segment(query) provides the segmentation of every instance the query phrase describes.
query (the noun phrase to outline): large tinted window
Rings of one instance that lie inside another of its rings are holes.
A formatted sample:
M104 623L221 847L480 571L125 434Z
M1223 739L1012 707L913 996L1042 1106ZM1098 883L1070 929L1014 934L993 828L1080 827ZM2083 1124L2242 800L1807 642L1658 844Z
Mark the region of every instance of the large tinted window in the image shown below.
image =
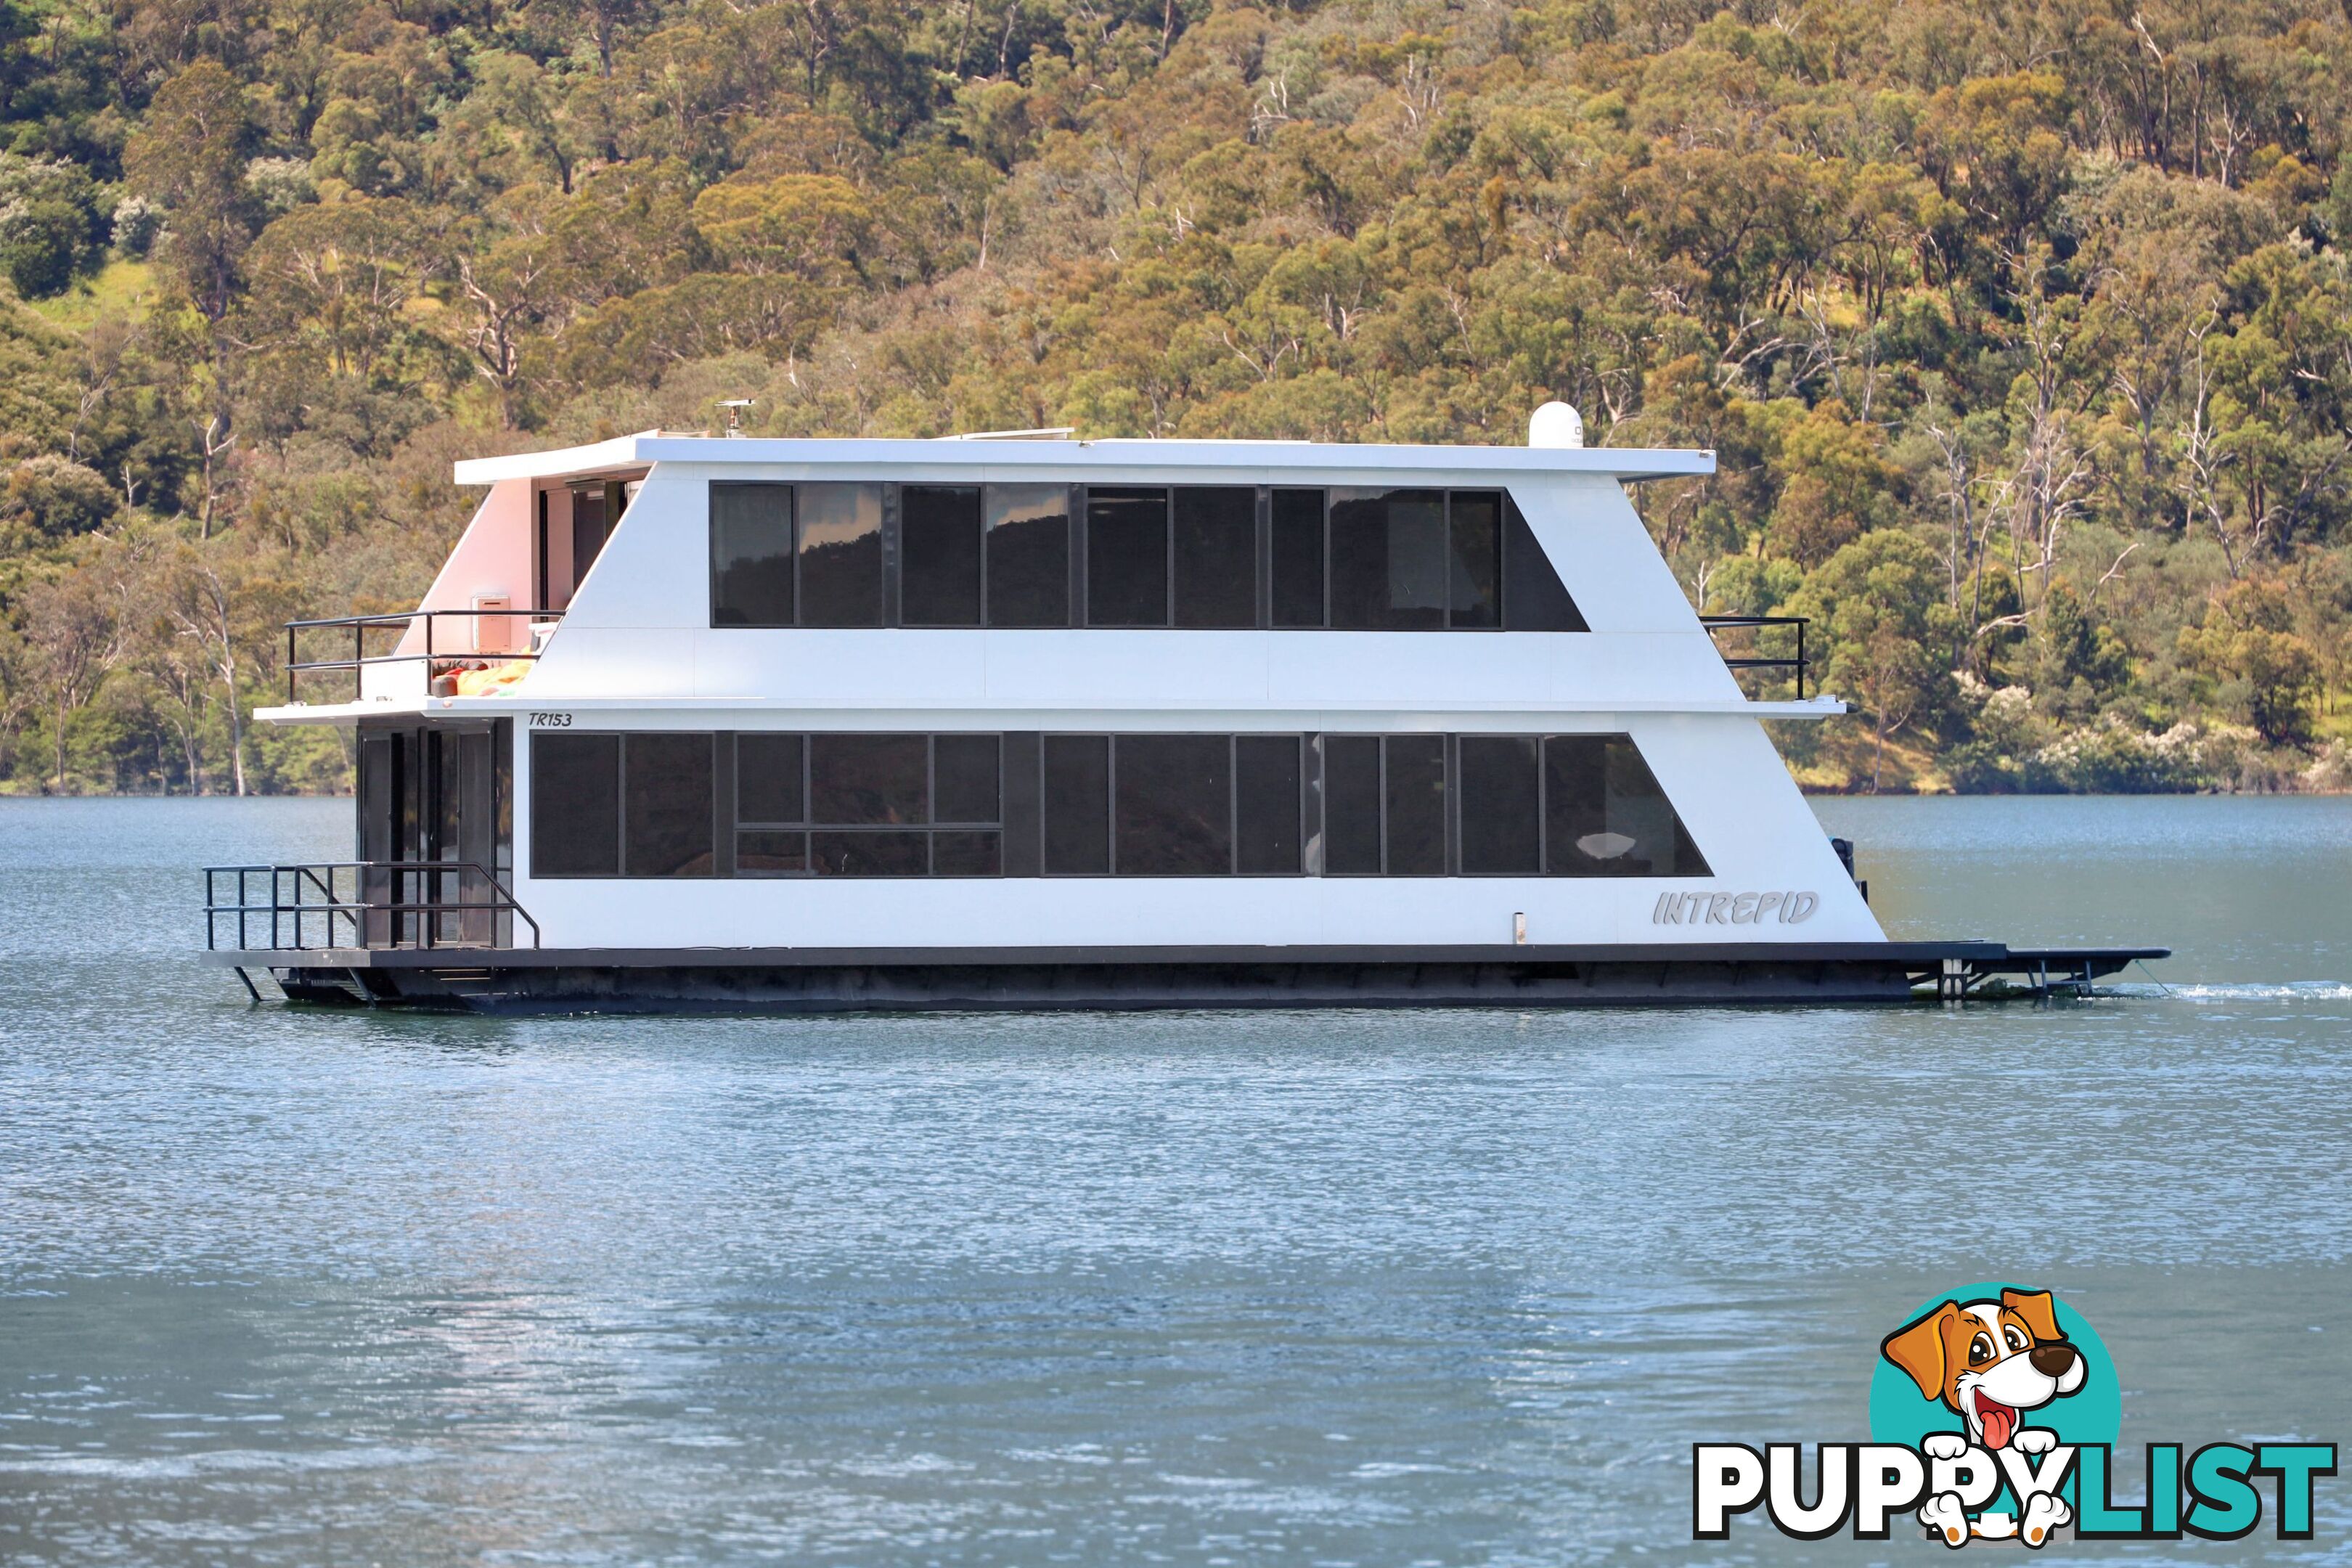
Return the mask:
M638 733L626 736L624 754L625 842L624 874L635 878L706 877L712 874L714 840L713 737L706 733Z
M1088 625L1102 626L1163 626L1169 624L1169 492L1163 489L1090 488L1087 493L1087 527L1086 563Z
M1386 873L1391 876L1438 876L1445 873L1445 741L1443 735L1388 736L1385 741Z
M788 626L795 624L793 489L789 485L713 482L709 488L712 626Z
M1502 625L1502 583L1503 552L1500 493L1455 491L1449 496L1448 517L1450 549L1450 626L1459 629L1493 629Z
M1256 490L1241 487L1184 487L1174 491L1174 625L1188 627L1251 627L1257 624Z
M1047 735L1043 742L1043 787L1042 797L1044 869L1047 875L1104 874L1109 871L1109 742L1107 736Z
M807 835L783 826L805 822L803 773L805 738L798 734L743 733L735 737L736 779L735 876L745 877L795 875L807 871Z
M1229 738L1223 735L1129 735L1118 738L1116 756L1116 869L1122 876L1224 875L1232 870L1232 788Z
M1518 507L1507 492L1504 497L1505 624L1508 630L1587 632L1588 625Z
M545 877L998 876L1005 873L1011 832L1020 875L1297 875L1303 868L1308 824L1320 821L1322 873L1336 876L1484 876L1704 877L1710 869L1633 741L1625 735L1244 735L827 734L632 732L533 736L531 874ZM426 824L411 824L394 852L415 856ZM716 814L731 798L732 820Z
M1381 740L1371 736L1325 736L1324 742L1324 870L1330 875L1379 875L1382 868L1381 823Z
M1235 803L1235 870L1244 875L1297 874L1301 868L1301 742L1297 735L1241 735L1234 739Z
M985 488L987 622L993 627L1064 627L1069 625L1069 538L1068 489L1060 485L992 485Z
M746 824L796 824L804 821L803 789L803 738L797 734L743 733L736 738L737 767L737 821Z
M737 831L735 875L740 878L800 875L808 871L806 832L768 829L746 830Z
M1085 516L1084 624L1105 626L1273 627L1402 630L1585 630L1583 620L1524 518L1506 492L1206 487L1094 487ZM886 541L897 540L897 625L1059 627L1074 624L1070 490L1062 485L901 486L893 525L887 521L883 485L724 483L710 485L712 625L726 626L874 626L883 625Z
M1631 739L1624 736L1550 736L1544 741L1547 869L1553 875L1618 877L1709 875L1708 868Z
M1277 627L1319 627L1325 624L1325 494L1322 490L1276 489L1271 494L1269 570L1271 625Z
M815 831L810 835L811 869L819 876L855 877L919 877L929 874L929 852L930 835L919 832L894 831Z
M940 823L996 823L1000 818L1000 739L994 734L945 734L934 737L934 806L931 819Z
M982 505L979 487L908 486L901 490L901 621L908 626L973 626L982 623Z
M1002 834L994 831L940 831L932 835L932 874L936 876L997 876L1003 871Z
M1332 491L1329 515L1330 625L1345 629L1430 630L1444 627L1448 601L1448 555L1444 493L1436 490Z
M882 623L882 495L879 484L818 483L797 486L796 502L800 539L801 626L819 627L879 626Z
M810 820L816 825L920 825L929 822L928 750L926 736L901 734L820 734L810 737L809 795Z
M1533 737L1466 735L1458 740L1460 867L1465 875L1537 874L1542 869L1542 816L1538 742Z
M540 735L532 736L531 803L531 863L533 877L613 877L620 874L620 738L615 735Z
M744 877L815 874L834 877L992 876L1002 874L1000 736L993 734L746 734L737 737L735 875ZM803 790L801 767L805 752L807 784Z

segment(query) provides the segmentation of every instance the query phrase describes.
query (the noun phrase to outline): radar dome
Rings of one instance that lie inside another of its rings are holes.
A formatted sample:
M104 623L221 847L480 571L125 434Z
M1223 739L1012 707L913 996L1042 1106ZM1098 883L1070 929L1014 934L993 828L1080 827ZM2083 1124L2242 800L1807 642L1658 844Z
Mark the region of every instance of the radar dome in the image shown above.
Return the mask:
M1528 445L1534 447L1555 447L1581 448L1585 443L1582 418L1574 407L1563 402L1549 401L1539 406L1529 418Z

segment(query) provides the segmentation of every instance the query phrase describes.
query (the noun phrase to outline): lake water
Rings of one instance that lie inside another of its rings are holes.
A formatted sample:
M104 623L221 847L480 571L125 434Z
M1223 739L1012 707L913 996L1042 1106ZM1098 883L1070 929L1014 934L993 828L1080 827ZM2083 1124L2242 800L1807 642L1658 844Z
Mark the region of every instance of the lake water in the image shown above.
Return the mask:
M1876 1341L1932 1292L1990 1277L2046 1284L2095 1322L2122 1373L2125 1442L2289 1435L2352 1441L2352 800L1824 800L1895 934L2174 945L2161 979L2089 1004L1765 1012L1398 1013L835 1019L450 1018L248 1007L231 976L196 966L198 865L347 853L348 802L0 802L0 1562L35 1563L1565 1563L1628 1558L1930 1562L1927 1543L1796 1545L1746 1520L1720 1548L1688 1542L1690 1442L1861 1437ZM2230 1560L2343 1561L2352 1506L2352 1478L2320 1484L2318 1539L2137 1551ZM2041 1558L2104 1562L2134 1549L2059 1545Z

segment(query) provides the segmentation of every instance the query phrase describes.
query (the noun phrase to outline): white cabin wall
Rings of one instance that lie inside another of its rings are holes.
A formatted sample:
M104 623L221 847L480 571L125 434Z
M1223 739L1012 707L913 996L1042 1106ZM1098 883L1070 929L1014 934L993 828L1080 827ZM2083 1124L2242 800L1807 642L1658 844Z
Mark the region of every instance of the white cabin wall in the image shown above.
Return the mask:
M708 469L668 465L655 468L577 594L523 693L535 701L598 697L1010 704L1316 703L1649 703L1739 700L1740 692L1615 480L1601 477L1512 477L1511 490L1594 632L1591 634L1150 630L725 629L709 627ZM1035 479L1039 470L1010 466L936 476L965 482ZM1138 480L1209 481L1225 475L1139 473ZM1438 476L1428 482L1493 488L1491 476ZM1297 482L1334 482L1350 476L1308 475ZM732 477L801 478L760 472Z
M1881 941L1885 935L1760 721L1738 716L1628 715L1621 727L1631 735L1713 871L1712 891L1811 891L1820 894L1821 907L1805 924L1659 926L1651 919L1657 891L1701 891L1698 880L1666 879L1654 882L1651 904L1639 909L1618 941Z

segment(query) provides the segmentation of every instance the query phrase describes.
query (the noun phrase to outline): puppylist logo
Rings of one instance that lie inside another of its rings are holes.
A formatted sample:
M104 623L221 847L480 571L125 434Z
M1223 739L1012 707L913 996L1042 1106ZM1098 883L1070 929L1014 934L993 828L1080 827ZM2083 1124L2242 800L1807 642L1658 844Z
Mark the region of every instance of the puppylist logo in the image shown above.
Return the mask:
M1759 1510L1771 1526L1792 1538L1885 1540L1896 1517L1909 1514L1927 1535L1958 1550L1978 1541L2020 1542L2037 1550L2063 1530L2080 1542L2242 1538L2259 1528L2265 1503L2257 1478L2273 1481L2274 1530L2281 1540L2310 1540L2315 1481L2337 1474L2334 1443L2147 1443L2145 1501L2116 1502L2110 1461L2120 1426L2120 1390L2109 1354L2088 1322L2049 1291L1984 1282L1925 1301L1880 1341L1869 1394L1870 1443L1817 1443L1809 1467L1802 1444L1694 1444L1693 1538L1727 1540L1734 1516Z

